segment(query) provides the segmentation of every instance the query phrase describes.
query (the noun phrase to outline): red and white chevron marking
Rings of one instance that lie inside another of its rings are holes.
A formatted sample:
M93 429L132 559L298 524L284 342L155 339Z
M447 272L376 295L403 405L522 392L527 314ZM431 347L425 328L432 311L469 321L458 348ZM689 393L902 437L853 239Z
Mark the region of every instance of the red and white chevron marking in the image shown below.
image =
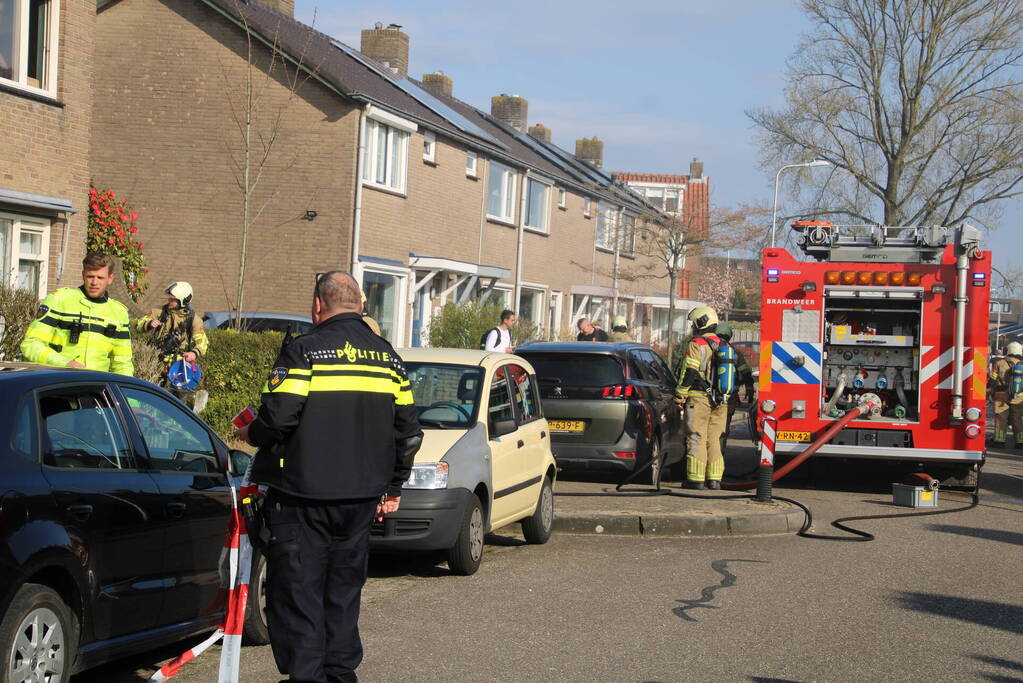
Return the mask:
M760 463L763 466L773 466L774 458L776 435L777 419L769 416L763 416L761 424Z
M938 347L932 346L923 346L921 350L920 369L920 385L927 388L949 390L953 389L953 363L954 349L950 347L939 351ZM964 382L971 377L973 370L973 356L972 347L966 346L963 352L963 378Z

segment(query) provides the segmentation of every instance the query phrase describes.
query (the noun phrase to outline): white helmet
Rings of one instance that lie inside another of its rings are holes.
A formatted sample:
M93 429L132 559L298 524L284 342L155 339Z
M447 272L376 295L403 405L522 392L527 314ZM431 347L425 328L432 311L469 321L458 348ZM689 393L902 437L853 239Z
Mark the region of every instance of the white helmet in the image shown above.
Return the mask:
M708 306L700 306L691 310L687 318L693 325L696 330L703 330L708 328L713 325L717 325L719 321L717 314L714 309Z
M187 282L182 281L173 283L165 290L168 295L178 300L183 308L188 307L193 297L193 291L191 285Z
M1023 357L1023 344L1013 341L1015 342L1010 342L1007 346L1007 353L1012 356Z

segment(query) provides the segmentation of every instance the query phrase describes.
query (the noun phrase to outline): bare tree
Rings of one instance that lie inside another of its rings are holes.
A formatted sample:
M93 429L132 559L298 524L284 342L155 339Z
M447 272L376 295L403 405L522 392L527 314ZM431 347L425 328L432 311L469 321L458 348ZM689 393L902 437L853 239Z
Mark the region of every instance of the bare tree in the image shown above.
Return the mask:
M279 44L280 26L269 36L257 36L249 22L246 3L235 0L235 11L245 31L245 71L241 84L237 82L225 65L221 64L231 119L238 135L223 142L241 198L241 224L237 282L231 308L237 315L233 324L241 330L248 260L248 245L253 230L265 211L280 194L280 186L264 193L260 185L267 171L285 173L294 166L299 157L293 152L289 158L277 159L276 150L280 144L288 110L298 97L301 87L316 74L320 65L311 66L306 63L306 56L316 33L310 26L305 42L298 54L286 55ZM285 91L283 98L278 95L282 84Z
M998 201L1023 194L1023 119L1020 65L1023 16L1019 0L802 0L803 7L814 26L790 59L784 107L747 112L760 131L763 166L773 172L783 164L815 157L825 158L837 167L831 176L817 174L819 185L812 187L809 173L798 177L805 198L818 196L817 206L803 215L832 215L869 223L882 219L885 225L955 224L967 219L983 223L998 215Z

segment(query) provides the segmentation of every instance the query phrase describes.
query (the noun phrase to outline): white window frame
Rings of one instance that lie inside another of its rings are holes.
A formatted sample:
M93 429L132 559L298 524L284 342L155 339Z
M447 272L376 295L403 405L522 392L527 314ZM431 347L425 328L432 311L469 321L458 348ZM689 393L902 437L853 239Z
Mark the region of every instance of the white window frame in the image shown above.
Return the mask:
M599 249L613 252L615 248L616 224L615 217L617 213L612 204L598 203L594 232L594 240L595 246Z
M583 214L584 218L591 218L591 200L588 198L584 198L583 203Z
M475 151L467 150L466 153L466 176L472 178L478 178L478 155Z
M515 219L515 201L518 175L515 169L491 160L488 180L486 189L487 217L492 220L505 223L513 224ZM502 214L492 214L490 210L490 198L491 186L495 181L501 184L502 194L500 198Z
M636 230L635 224L637 216L623 211L619 223L618 248L621 254L629 256L634 255Z
M547 181L541 179L533 176L526 176L524 188L524 211L522 219L524 228L534 232L545 234L549 234L550 230L550 200L552 184ZM530 197L529 191L530 187L530 183L536 183L544 187L543 194L541 212L541 225L537 226L528 223L530 213L529 209Z
M526 317L522 315L522 294L527 290L531 293L539 295L534 306L534 310L530 311L531 317L527 318L541 330L545 329L548 325L546 313L548 306L548 296L549 288L545 285L523 282L520 287L519 298L515 308L517 315L521 318Z
M3 282L12 288L18 287L18 268L21 260L39 263L39 279L38 288L35 294L42 299L47 291L51 223L49 219L4 212L0 212L0 220L11 221L11 229L4 253L0 255L0 268L6 268L2 275ZM21 253L21 235L24 231L38 234L41 239L41 252L37 254Z
M47 27L45 41L43 48L43 79L38 85L31 83L27 74L29 40L30 0L7 0L13 3L13 63L9 65L13 71L10 78L0 77L0 83L8 84L27 91L56 98L59 36L60 0L47 0Z
M397 279L395 309L393 322L394 326L394 339L389 341L395 346L403 346L411 344L411 329L406 329L406 324L408 313L411 307L408 301L408 285L410 273L410 269L365 261L360 261L356 266L354 276L361 289L365 284L365 276L366 272L392 276Z
M417 131L418 127L415 123L374 107L368 107L362 143L365 153L362 175L363 185L405 195L407 185L408 157L409 152L408 147L411 134ZM383 160L384 166L382 179L378 180L380 173L379 145L383 138L384 149ZM396 154L394 146L398 146Z
M567 191L563 188L558 188L558 208L563 210L567 209Z
M436 135L431 131L423 131L424 141L423 161L436 164L436 152L437 148Z

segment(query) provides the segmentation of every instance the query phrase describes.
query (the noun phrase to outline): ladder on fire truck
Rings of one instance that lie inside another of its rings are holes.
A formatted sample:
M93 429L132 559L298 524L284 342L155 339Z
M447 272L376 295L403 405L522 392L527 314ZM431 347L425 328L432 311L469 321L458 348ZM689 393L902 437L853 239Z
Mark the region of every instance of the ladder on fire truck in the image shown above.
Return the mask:
M947 244L957 244L957 252L965 252L967 258L980 251L980 231L967 224L955 227L935 226L919 227L864 225L836 225L826 221L795 221L790 225L797 235L796 243L805 254L819 261L914 263L929 263L937 260Z

